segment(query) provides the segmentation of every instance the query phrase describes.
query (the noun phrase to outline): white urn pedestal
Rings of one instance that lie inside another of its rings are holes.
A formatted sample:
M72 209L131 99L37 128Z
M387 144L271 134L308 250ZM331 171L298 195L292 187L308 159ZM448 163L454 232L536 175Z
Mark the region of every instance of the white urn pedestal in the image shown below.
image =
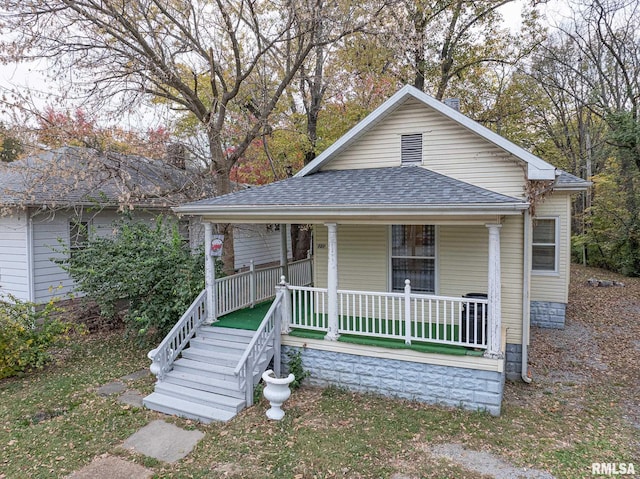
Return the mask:
M289 388L289 384L294 381L295 377L293 374L289 374L287 378L277 378L272 370L268 370L263 373L262 378L266 385L263 391L264 397L269 401L271 408L266 411L266 414L269 419L276 420L281 420L285 414L281 407L284 402L290 397L291 393Z

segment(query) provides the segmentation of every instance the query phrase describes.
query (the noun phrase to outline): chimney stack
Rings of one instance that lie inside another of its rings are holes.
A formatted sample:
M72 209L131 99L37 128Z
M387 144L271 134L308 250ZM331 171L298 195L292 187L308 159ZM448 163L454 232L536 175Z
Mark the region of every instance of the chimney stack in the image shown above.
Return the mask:
M188 151L185 145L181 143L172 143L167 146L166 155L166 161L171 165L181 169L186 169L186 162L188 155Z

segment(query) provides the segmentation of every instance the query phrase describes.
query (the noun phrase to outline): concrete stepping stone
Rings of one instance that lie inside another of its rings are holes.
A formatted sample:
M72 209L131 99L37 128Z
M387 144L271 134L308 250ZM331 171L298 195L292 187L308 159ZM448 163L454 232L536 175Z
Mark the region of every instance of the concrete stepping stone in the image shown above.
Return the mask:
M143 407L143 398L142 394L138 391L134 389L130 390L127 390L119 396L118 401L121 403L132 406L132 407L141 408Z
M147 479L152 477L154 472L142 466L113 456L104 455L96 458L88 465L68 476L67 479Z
M150 423L132 435L124 442L123 447L168 463L172 463L187 456L193 449L200 439L204 438L204 433L197 430L188 431L161 420L157 420Z

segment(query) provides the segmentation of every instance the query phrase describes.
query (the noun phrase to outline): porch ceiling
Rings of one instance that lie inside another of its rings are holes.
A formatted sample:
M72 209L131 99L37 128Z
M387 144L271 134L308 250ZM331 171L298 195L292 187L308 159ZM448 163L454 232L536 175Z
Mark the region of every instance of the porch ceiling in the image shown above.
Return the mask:
M176 213L202 215L217 221L234 222L268 222L301 223L329 221L393 222L404 221L419 221L425 217L440 216L452 217L520 214L529 205L524 200L504 195L442 175L421 167L396 167L352 170L337 170L323 171L302 177L294 177L274 183L184 205L175 209Z

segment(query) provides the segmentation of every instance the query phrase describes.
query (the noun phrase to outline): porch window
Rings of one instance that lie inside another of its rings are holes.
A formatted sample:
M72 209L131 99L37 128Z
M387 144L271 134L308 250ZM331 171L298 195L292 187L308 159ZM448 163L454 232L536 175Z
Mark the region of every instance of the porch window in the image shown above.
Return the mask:
M558 230L557 232L558 223L557 218L535 218L533 222L532 259L532 270L539 272L557 272L558 268L557 262L558 252Z
M435 239L435 225L392 225L392 250L391 254L392 290L403 292L406 278L411 280L411 291L435 293L435 258L436 254Z

